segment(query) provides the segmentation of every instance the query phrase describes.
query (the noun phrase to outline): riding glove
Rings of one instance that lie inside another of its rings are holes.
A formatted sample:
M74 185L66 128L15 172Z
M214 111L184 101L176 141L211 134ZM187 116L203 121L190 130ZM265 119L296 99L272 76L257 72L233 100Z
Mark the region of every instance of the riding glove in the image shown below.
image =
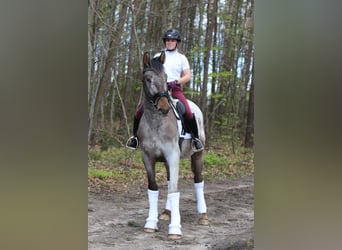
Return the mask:
M178 80L175 80L171 82L167 82L168 89L171 90L175 89L176 87L180 87L180 84L178 84Z

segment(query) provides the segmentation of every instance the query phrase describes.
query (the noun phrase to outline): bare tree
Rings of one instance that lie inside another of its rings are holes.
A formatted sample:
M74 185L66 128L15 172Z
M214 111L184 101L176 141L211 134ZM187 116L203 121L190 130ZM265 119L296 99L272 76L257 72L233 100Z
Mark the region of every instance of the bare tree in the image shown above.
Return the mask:
M246 133L245 136L244 146L248 148L253 147L254 143L254 75L255 74L253 74L251 82L251 86L249 94L249 101L247 117ZM252 71L254 73L254 63L253 62Z
M245 135L245 141L253 140L253 112L254 105L253 58L253 20L254 0L227 0L223 1L213 0L206 1L200 0L147 1L129 0L119 1L115 0L90 0L88 11L88 100L89 118L88 143L94 143L113 132L121 138L126 138L130 131L131 122L137 105L142 97L141 80L141 57L144 51L154 53L163 48L162 35L168 28L176 28L181 32L183 40L179 48L189 59L193 77L190 83L184 86L185 95L190 99L198 103L206 117L207 142L218 139L233 140L233 136L237 135L234 140L241 139ZM249 141L246 145L251 145Z

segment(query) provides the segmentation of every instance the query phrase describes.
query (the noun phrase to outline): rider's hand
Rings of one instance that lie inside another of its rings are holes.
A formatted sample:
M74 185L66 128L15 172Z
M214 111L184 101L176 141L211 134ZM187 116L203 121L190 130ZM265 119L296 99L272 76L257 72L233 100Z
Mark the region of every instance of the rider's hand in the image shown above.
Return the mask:
M168 89L172 90L173 89L177 87L175 86L179 86L178 81L179 80L175 80L171 82L169 82L167 83Z

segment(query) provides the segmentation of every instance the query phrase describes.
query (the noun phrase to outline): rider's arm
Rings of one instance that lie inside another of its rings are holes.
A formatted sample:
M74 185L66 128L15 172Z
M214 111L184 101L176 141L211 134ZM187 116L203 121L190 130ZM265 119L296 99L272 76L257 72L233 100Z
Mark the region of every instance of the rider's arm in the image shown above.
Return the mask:
M181 76L178 80L178 83L181 84L185 84L189 82L190 82L191 78L191 72L189 68L185 69L182 72Z

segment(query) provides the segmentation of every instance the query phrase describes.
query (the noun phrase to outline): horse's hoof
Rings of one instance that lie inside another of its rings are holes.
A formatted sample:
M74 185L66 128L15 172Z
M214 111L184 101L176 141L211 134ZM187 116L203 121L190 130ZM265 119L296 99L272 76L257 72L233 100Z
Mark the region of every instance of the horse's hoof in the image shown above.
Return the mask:
M177 234L168 234L168 239L173 240L177 240L182 238L182 236Z
M166 209L165 209L159 217L160 221L161 220L169 221L170 219L171 211Z
M156 229L148 228L144 228L144 232L151 233L153 233L157 231Z
M200 225L209 225L209 220L207 216L207 214L203 213L205 214L201 214L198 222Z

